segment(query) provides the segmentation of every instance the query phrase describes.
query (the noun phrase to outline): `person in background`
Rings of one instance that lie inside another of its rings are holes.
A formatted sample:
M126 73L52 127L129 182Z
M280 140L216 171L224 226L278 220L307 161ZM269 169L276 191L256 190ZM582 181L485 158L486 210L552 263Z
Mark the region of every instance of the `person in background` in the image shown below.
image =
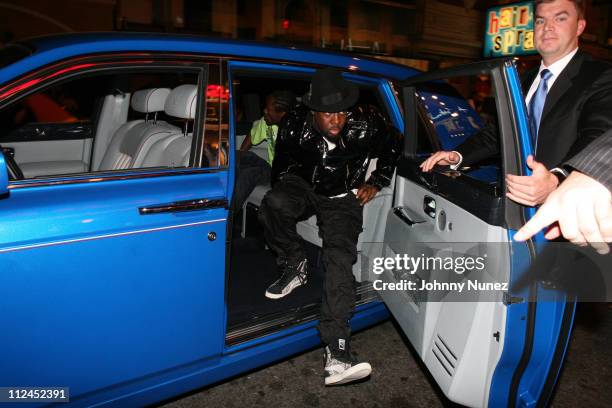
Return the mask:
M270 176L271 168L274 157L274 147L279 124L287 112L291 110L297 101L295 95L289 91L278 90L271 93L266 98L263 117L254 122L250 131L245 138L239 150L239 162L233 203L235 211L241 209L244 203L256 185L266 185L270 183ZM267 140L267 161L249 151L251 146L259 144Z

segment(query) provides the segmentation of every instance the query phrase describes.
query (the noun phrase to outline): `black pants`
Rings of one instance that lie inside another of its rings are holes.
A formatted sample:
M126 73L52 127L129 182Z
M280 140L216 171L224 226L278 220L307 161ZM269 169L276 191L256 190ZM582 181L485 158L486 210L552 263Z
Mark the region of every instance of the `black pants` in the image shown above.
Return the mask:
M257 185L269 185L270 181L271 168L267 161L253 153L248 151L238 151L237 154L239 159L238 164L235 190L234 188L233 207L235 212L239 211L244 203L255 187Z
M324 344L337 344L337 338L350 339L350 329L348 322L353 313L355 304L355 280L351 269L357 258L357 241L362 228L362 207L352 192L341 198L330 198L314 193L312 188L300 177L292 175L286 175L264 197L259 213L259 219L264 228L265 236L268 244L280 256L292 261L305 258L305 253L301 238L296 231L296 223L316 213L319 232L323 242L323 261L325 268L325 275L320 322L318 328Z

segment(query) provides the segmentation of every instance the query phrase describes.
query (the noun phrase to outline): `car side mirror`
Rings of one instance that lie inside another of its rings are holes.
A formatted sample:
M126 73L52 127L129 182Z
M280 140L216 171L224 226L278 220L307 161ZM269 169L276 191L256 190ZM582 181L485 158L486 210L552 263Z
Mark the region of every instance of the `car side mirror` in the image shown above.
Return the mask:
M0 149L0 199L8 196L9 192L8 185L9 183L8 170L4 155L4 154Z

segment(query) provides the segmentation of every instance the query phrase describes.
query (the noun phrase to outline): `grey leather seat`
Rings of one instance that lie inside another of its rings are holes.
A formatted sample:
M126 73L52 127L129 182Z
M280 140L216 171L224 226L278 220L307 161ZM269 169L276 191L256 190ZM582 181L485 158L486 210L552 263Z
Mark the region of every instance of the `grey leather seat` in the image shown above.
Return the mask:
M193 135L177 128L174 131L156 140L142 157L138 167L153 167L160 166L177 167L188 166L191 151L192 139ZM185 84L177 87L171 91L166 101L164 110L167 115L182 119L186 122L194 119L197 102L197 85Z
M106 151L100 164L99 170L112 170L139 167L138 158L144 156L152 145L158 140L176 131L178 128L166 122L156 120L157 112L163 111L167 97L171 93L169 88L153 88L135 91L131 99L131 107L134 111L146 114L146 119L127 122L116 131ZM151 114L155 115L154 119L148 118Z

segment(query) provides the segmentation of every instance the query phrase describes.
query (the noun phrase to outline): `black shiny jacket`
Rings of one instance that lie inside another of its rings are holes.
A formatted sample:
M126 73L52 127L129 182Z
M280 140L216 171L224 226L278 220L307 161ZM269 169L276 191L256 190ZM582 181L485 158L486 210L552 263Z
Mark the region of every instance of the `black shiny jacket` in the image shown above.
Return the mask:
M285 115L280 125L275 146L275 152L272 170L272 180L273 184L287 174L296 174L311 184L316 193L329 197L345 193L360 187L365 182L380 189L389 185L402 147L402 135L372 106L357 105L348 112L346 123L337 141L336 147L331 150L321 134L314 127L312 113L302 106ZM365 175L372 158L378 158L375 169L366 182Z

